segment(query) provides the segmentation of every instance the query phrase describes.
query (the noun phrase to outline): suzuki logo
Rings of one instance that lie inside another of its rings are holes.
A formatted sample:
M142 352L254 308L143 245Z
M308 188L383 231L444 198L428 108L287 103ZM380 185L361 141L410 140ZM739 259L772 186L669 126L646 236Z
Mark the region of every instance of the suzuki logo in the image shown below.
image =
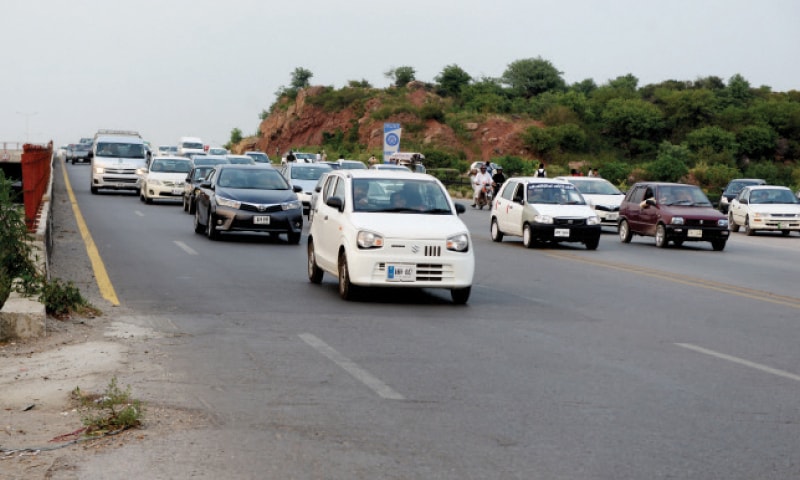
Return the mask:
M420 249L421 248L417 245L412 245L411 248L412 253L418 253Z

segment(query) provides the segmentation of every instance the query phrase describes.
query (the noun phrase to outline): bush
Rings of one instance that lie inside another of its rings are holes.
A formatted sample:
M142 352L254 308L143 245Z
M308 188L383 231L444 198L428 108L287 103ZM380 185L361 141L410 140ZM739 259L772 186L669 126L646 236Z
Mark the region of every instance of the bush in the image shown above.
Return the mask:
M78 386L72 393L73 397L79 402L79 410L81 414L82 421L87 428L87 433L105 433L119 431L139 426L142 424L141 420L145 412L145 405L139 400L131 398L131 389L129 385L124 391L118 387L116 377L113 377L105 391L101 394L85 394Z
M718 192L728 184L733 179L741 176L739 169L725 164L709 164L705 162L700 162L690 171L696 182L704 187L710 192Z

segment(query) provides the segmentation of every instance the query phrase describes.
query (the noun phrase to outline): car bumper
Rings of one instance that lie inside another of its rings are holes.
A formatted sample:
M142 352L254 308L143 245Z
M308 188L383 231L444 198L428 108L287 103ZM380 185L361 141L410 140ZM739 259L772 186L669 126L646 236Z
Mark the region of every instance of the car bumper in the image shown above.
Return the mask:
M666 225L666 233L669 240L698 241L728 240L730 231L724 227L704 228L689 226L684 226Z
M139 190L139 179L135 176L124 176L104 175L96 176L93 177L92 186L96 188L124 190Z
M800 231L800 220L796 219L766 218L751 218L751 228L755 230L793 231Z
M619 211L611 211L594 209L596 214L600 220L602 226L608 226L617 227L619 218Z
M583 242L597 240L601 234L601 225L571 225L532 224L532 232L534 240L553 242Z
M303 219L300 209L264 213L236 210L226 207L217 207L213 219L214 227L217 231L228 232L243 231L273 233L302 233Z
M181 199L184 194L184 189L183 185L173 186L160 185L146 184L145 186L147 191L148 197L154 199Z
M447 251L443 245L418 245L418 252L389 252L386 248L371 250L359 250L348 254L348 270L351 282L356 285L369 286L427 288L464 288L472 285L474 272L474 255L470 252L459 252ZM408 275L409 267L414 274Z

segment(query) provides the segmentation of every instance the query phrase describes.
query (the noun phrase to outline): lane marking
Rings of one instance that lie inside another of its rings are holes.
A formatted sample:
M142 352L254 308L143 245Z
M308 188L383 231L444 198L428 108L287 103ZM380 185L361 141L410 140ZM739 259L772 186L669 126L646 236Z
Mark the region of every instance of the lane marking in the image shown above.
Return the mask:
M187 245L184 242L180 241L174 241L175 244L189 255L198 255L198 252Z
M305 333L299 335L301 339L313 348L345 370L351 375L371 389L382 398L393 400L404 400L405 398L390 387L350 360L328 345L324 341L311 334Z
M573 254L557 252L548 252L547 255L551 257L585 263L612 269L659 279L694 287L702 288L732 295L793 308L800 309L800 298L787 296L730 284L690 277L676 273L628 264L610 262L582 257Z
M134 213L138 216L142 217L146 216L140 211L136 210Z
M675 345L684 348L721 359L749 367L754 369L800 382L800 375L798 375L757 363L718 352L691 344L685 343L675 343Z
M102 296L114 306L119 306L119 301L101 258L98 250L91 236L80 210L68 177L68 173L64 164L62 162L61 166L67 192L76 219L77 225L85 244L99 290Z

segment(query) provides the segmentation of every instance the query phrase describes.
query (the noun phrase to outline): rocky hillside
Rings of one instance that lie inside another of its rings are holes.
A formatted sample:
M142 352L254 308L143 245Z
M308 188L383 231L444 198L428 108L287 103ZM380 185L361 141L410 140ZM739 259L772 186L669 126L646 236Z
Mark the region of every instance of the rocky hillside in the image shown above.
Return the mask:
M283 104L278 106L260 125L261 136L248 138L233 148L237 151L256 149L274 155L277 151L282 154L290 148L304 148L314 152L324 147L324 133L330 135L340 131L347 138L357 140L366 155L373 154L380 156L382 149L384 123L400 123L403 128L401 143L401 151L424 151L428 148L464 155L468 161L484 160L503 155L514 155L531 159L530 153L524 148L520 134L536 122L495 115L477 115L467 121L449 125L435 119L422 119L418 111L426 105L444 105L444 100L434 93L427 91L424 83L412 82L405 89L405 103L412 108L399 108L399 113L392 113L378 120L374 118L377 111L386 110L386 103L390 101L397 105L398 98L379 94L381 90L374 90L374 94L343 108L327 109L313 101L313 97L324 95L326 91L325 87L311 87L301 90L293 101L282 99ZM459 132L454 131L451 125L455 125ZM357 127L357 134L350 131Z

